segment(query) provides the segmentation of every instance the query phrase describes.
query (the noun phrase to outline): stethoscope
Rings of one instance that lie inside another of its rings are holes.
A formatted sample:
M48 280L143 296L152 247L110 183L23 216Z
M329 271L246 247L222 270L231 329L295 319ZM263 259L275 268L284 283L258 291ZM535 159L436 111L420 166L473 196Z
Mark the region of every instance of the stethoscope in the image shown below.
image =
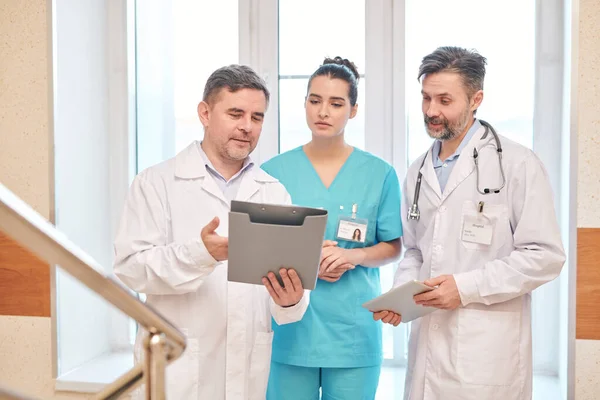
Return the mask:
M476 169L476 187L478 192L483 195L495 193L496 195L505 186L506 180L502 162L502 147L498 136L495 130L488 122L481 120L478 121L486 128L484 134L481 138L481 140L485 139L490 130L496 142L496 149L498 156L499 165L502 178L502 183L500 187L495 189L484 188L483 191L479 189L479 175L478 160L479 154L476 148L473 149L473 157ZM420 220L420 211L418 206L418 202L420 191L422 178L422 174L420 171L423 167L428 155L429 150L425 155L419 169L419 175L418 173L415 189L415 193L413 203L408 212L408 220ZM433 146L429 149L432 150Z

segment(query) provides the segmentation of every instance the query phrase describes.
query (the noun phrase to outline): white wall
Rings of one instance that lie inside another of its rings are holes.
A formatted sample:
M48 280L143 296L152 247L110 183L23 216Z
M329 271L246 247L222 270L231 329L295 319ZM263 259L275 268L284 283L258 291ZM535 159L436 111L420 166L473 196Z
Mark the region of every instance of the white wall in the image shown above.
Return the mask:
M55 147L55 188L56 226L102 265L108 267L112 264L110 210L108 104L109 84L107 40L108 36L107 19L107 2L103 0L55 0L55 7L55 103L54 107L55 123L54 143ZM59 270L56 277L57 293L56 308L58 336L59 376L110 350L108 330L109 323L108 306L105 301L92 293L68 275Z
M535 51L536 67L535 75L534 134L533 149L543 162L548 174L553 191L555 207L559 221L563 211L560 194L562 186L565 182L561 182L561 161L569 154L564 154L559 144L564 134L562 129L563 111L563 87L564 53L563 49L564 27L564 10L563 0L547 0L536 4L536 47ZM554 318L548 318L548 314L545 310L558 310L561 304L560 299L561 280L567 280L567 274L562 273L561 277L536 289L532 297L533 349L534 371L539 374L555 376L559 374L560 348L560 314L556 313ZM554 84L544 84L551 81Z

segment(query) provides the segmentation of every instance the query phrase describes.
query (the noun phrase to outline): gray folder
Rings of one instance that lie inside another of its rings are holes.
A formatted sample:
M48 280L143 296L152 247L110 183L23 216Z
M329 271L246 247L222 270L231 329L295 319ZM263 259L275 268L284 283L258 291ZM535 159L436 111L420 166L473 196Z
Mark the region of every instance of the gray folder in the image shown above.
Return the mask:
M293 206L243 202L233 200L229 217L228 281L262 285L262 279L270 271L274 272L281 282L278 271L283 267L296 269L305 289L314 289L317 281L321 252L327 220L327 210Z

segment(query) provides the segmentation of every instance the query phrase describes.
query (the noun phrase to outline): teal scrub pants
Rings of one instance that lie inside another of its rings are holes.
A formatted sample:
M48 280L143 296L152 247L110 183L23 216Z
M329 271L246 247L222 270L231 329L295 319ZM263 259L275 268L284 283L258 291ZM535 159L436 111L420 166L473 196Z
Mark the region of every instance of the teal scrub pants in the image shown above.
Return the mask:
M332 368L302 367L272 362L266 400L375 400L381 367L380 365L371 367L353 368Z

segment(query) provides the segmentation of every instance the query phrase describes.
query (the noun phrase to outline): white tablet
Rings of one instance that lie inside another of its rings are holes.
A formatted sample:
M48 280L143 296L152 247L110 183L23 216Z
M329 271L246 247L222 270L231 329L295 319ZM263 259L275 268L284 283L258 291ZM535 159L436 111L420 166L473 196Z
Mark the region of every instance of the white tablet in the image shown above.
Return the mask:
M408 322L437 310L435 307L427 307L415 304L413 296L432 290L436 288L425 285L421 282L415 280L407 282L363 304L362 306L372 312L384 311L392 311L401 315L401 322Z

